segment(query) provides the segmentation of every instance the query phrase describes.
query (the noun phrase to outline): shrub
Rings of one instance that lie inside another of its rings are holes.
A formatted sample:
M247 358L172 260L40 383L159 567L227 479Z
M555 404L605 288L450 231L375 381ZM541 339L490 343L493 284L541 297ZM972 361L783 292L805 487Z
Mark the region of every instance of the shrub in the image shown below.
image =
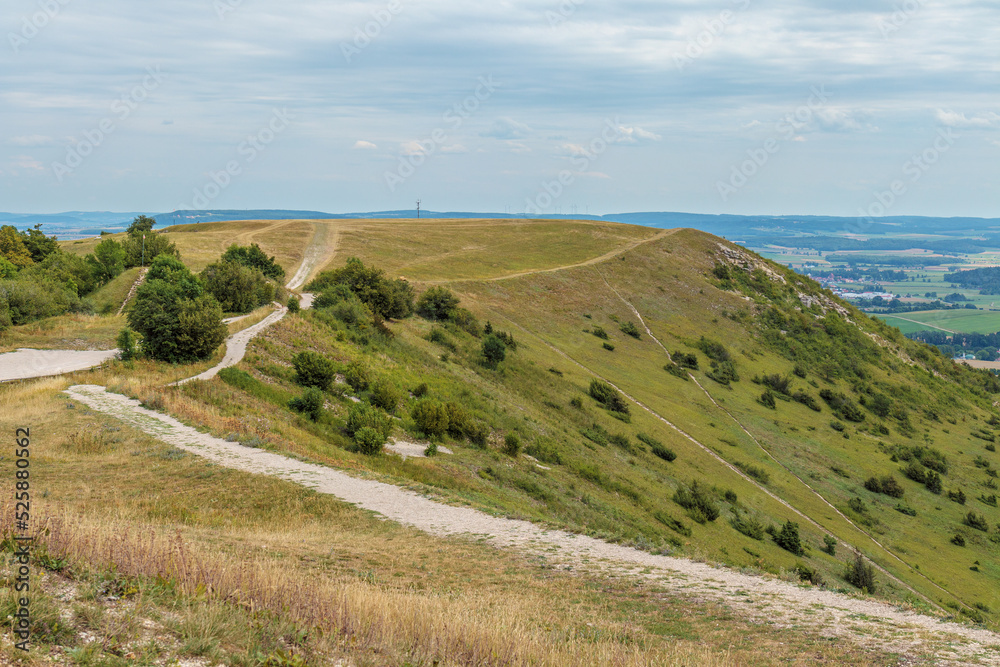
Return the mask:
M699 485L697 481L693 481L689 487L680 486L673 496L673 501L687 510L690 517L697 522L703 524L709 521L714 521L719 517L720 513L709 492Z
M839 432L844 432L845 428L846 428L844 424L838 421L832 421L830 424L831 428Z
M449 425L448 413L444 405L439 401L432 399L422 399L416 404L411 412L411 416L419 430L429 437L441 437L447 432Z
M979 496L979 500L985 504L993 507L997 507L998 503L996 494L992 494L988 496L984 495Z
M487 364L490 368L496 368L498 364L504 360L506 356L506 345L501 339L494 334L490 334L484 338L482 345L482 352Z
M805 391L799 390L792 395L793 400L808 407L812 410L820 413L822 409L815 397Z
M575 397L570 400L569 405L577 409L583 409L583 404L582 399L578 397Z
M722 362L712 361L710 370L705 375L719 384L726 385L741 380L732 361L727 360Z
M477 319L471 312L463 308L456 308L448 313L448 319L461 329L473 336L479 338L483 333L482 328Z
M292 363L295 370L295 382L305 387L315 387L321 390L328 389L335 376L335 368L333 362L327 359L318 353L311 351L304 351L295 355L292 359Z
M916 516L918 511L908 506L904 505L898 502L894 507L895 510L905 515L912 516Z
M509 433L505 436L503 452L509 456L516 457L520 453L521 447L521 442L519 437L514 433Z
M882 494L896 498L901 498L904 494L904 489L894 477L888 475L880 478L872 477L865 481L864 486L869 491Z
M287 306L289 313L294 314L300 312L301 308L301 304L300 299L296 296L292 296L288 298Z
M698 362L697 355L692 353L690 354L677 350L676 350L670 355L675 364L683 368L698 370L699 366Z
M629 414L629 407L620 393L608 383L597 379L593 379L590 384L589 391L590 396L600 403L607 409L613 412L624 414Z
M392 429L392 419L387 415L368 403L362 402L353 405L348 413L345 429L353 438L362 428L371 428L378 432L382 438L383 444L388 437Z
M838 392L834 392L828 389L824 389L820 391L820 397L829 405L832 410L845 420L853 422L862 422L865 418L864 414L854 401L842 393Z
M603 340L608 340L609 337L606 331L601 327L596 325L591 329L591 333L595 336Z
M789 520L782 527L779 531L775 531L773 538L777 545L795 555L803 555L804 553L801 544L798 524Z
M204 269L200 275L204 282L206 291L217 299L225 312L247 313L274 300L277 294L277 286L272 282L259 270L232 262L223 261L211 264Z
M362 427L356 432L354 436L358 452L368 455L376 455L380 453L386 440L379 431L370 427Z
M800 378L805 379L807 376L807 371L804 366L800 364L796 364L793 369L793 374Z
M412 393L415 398L420 398L424 396L429 392L429 388L427 383L421 383L412 390Z
M836 552L837 540L830 535L824 535L824 546L823 551L832 556L835 556Z
M769 473L763 468L750 464L739 462L734 462L734 465L749 476L762 484L766 484L769 483Z
M957 546L964 547L966 546L966 542L964 537L960 534L956 534L951 538L951 542Z
M721 343L706 338L702 336L697 345L706 355L710 359L719 362L731 361L731 356L726 347Z
M620 330L627 335L632 337L636 339L641 339L641 334L639 329L634 323L630 321L626 321L620 325Z
M311 291L323 291L341 285L355 295L364 305L381 318L403 318L413 313L413 288L403 279L391 280L385 277L384 270L365 265L358 258L348 258L344 267L323 272L305 287Z
M783 376L779 374L768 374L759 379L760 383L761 383L778 393L786 396L790 395L790 386L791 380L787 376Z
M361 361L354 361L349 364L344 373L344 378L347 383L356 394L367 390L371 384L370 372L367 366Z
M958 491L948 491L948 498L954 502L962 505L966 505L966 496L963 490L959 489Z
M401 397L399 390L386 378L380 378L371 385L371 402L377 407L391 414L395 411Z
M989 526L984 516L978 515L974 512L970 511L963 519L964 524L970 527L983 532L989 532Z
M928 471L925 477L924 484L926 489L932 493L937 494L941 494L943 491L943 486L940 475L933 471Z
M615 350L615 346L612 344L608 342L604 342L602 345L603 349L614 352L613 351Z
M924 484L926 480L926 472L924 468L915 461L910 461L906 467L902 469L903 474L908 478L920 484Z
M457 439L462 439L468 435L472 427L472 421L467 411L460 404L453 402L449 402L444 405L448 418L448 424L447 431L450 436Z
M138 353L137 346L137 338L135 332L126 327L121 329L116 339L116 344L119 351L118 358L124 361L130 361L135 359Z
M866 561L860 552L856 552L854 561L848 565L845 571L844 578L847 582L869 595L874 595L877 591L876 571L874 566L870 563Z
M775 394L769 389L765 389L765 390L758 399L761 404L771 409L776 409L776 403Z
M751 538L759 541L763 541L765 533L765 528L762 522L758 519L748 514L743 516L737 509L733 517L730 521L730 525L739 532Z
M315 422L320 419L325 401L325 397L322 391L315 387L309 387L301 397L297 397L290 400L288 406L294 411L303 413Z
M444 287L434 285L421 295L416 304L416 309L418 313L428 319L435 320L447 320L450 312L457 307L460 301L451 291Z
M430 330L427 336L427 340L433 343L441 345L453 351L457 349L454 343L441 327L433 326Z
M485 448L488 442L489 430L487 426L481 422L471 422L466 430L466 434L470 442L480 448Z

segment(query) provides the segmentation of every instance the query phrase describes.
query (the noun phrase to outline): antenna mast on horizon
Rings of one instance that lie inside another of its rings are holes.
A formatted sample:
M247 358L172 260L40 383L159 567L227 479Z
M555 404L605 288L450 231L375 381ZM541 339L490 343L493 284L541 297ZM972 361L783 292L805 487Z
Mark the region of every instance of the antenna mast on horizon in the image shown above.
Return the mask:
M419 220L420 216L420 211L421 201L419 198L416 202L416 207L417 217Z

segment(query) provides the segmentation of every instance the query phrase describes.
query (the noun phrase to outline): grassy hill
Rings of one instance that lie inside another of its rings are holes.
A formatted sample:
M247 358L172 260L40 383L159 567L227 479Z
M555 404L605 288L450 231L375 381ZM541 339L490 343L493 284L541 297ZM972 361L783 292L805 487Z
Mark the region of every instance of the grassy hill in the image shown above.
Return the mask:
M390 322L355 322L333 307L289 316L252 342L245 361L211 381L164 388L165 382L201 371L148 362L116 363L72 379L126 393L216 435L415 488L443 500L636 546L855 591L843 576L857 551L877 566L877 594L917 609L941 611L995 628L1000 620L1000 512L996 504L997 379L959 366L820 290L817 284L722 239L691 230L658 230L603 222L351 220L230 222L171 228L168 233L192 268L200 269L233 242L257 242L292 274L317 230L330 242L329 269L353 257L410 281L418 291L445 286L482 324L507 333L516 342L496 369L484 364L477 327L416 316ZM45 501L48 511L80 513L99 531L179 530L201 550L238 553L270 543L301 572L333 572L334 579L371 570L388 579L377 591L423 599L419 585L465 597L486 575L458 562L487 563L496 555L408 533L404 555L391 555L404 529L390 528L276 481L259 488L245 475L202 465L137 434L67 408L58 393L70 380L3 389L18 408L8 419L34 420L48 437L38 464L52 470ZM305 348L322 353L346 374L363 372L399 394L392 433L400 440L424 442L412 415L421 396L460 407L481 437L444 436L440 443L455 453L408 459L358 454L343 429L355 399L373 400L371 387L337 384L326 394L326 414L316 423L287 407L303 390L295 384L292 357ZM564 627L595 622L609 633L596 643L611 656L630 644L665 652L670 641L708 630L661 622L630 591L611 595L636 612L636 636L617 634L618 611L585 620L572 609L584 582L560 576L549 593ZM759 665L817 647L807 632L785 649L744 647L735 657ZM514 595L513 582L535 580L531 566L504 555L503 595ZM360 543L323 561L310 530ZM612 411L593 397L595 379L619 391L625 407ZM151 596L149 615L193 601ZM544 609L543 594L517 592L523 609ZM801 551L784 539L787 522L797 523ZM489 627L488 601L478 598L473 616ZM701 663L710 664L727 637L715 637ZM402 641L424 642L424 636L386 638L381 649ZM833 661L869 663L846 650ZM750 627L734 621L733 632L753 635ZM528 623L524 642L541 641Z

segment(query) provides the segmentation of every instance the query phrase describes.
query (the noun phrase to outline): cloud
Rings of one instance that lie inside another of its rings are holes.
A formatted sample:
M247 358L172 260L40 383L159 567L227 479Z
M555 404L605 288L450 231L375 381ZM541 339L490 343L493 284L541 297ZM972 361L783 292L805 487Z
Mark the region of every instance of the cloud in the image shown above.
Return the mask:
M620 125L616 127L617 137L613 143L635 144L656 142L661 140L662 136L637 126L628 126Z
M44 135L32 134L34 135L17 136L9 139L9 143L13 145L27 147L39 147L53 145L56 141L51 137Z
M969 117L962 113L938 109L935 113L936 120L944 126L959 129L993 129L1000 128L1000 115L993 112L987 112Z
M867 132L877 132L879 128L868 122L869 114L862 111L854 111L842 109L820 108L815 113L818 128L823 131L830 132L862 133Z
M515 120L509 117L503 117L496 120L488 131L481 133L480 136L507 140L520 139L525 137L532 131L530 127Z
M46 169L42 162L31 156L23 155L17 155L19 156L14 156L9 165L16 170L21 170L31 172L44 172Z
M427 153L426 149L421 142L414 140L400 143L400 154L406 156L423 155Z
M373 150L377 149L377 145L371 142L363 140L359 140L354 143L352 148L362 150Z

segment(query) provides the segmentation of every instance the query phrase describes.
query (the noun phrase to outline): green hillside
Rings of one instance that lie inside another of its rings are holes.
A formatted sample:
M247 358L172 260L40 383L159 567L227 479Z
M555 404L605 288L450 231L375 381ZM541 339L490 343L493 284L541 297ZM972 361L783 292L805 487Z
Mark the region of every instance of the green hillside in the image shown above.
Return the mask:
M359 301L359 292L332 287L332 274L313 274L318 307L286 317L252 341L244 361L210 381L164 388L165 381L193 374L168 364L120 362L75 378L75 382L106 385L222 437L409 486L446 501L662 552L773 574L795 573L830 588L861 592L844 574L858 553L874 564L878 596L996 628L1000 619L1000 509L996 507L999 380L987 373L959 366L833 297L811 281L729 242L695 230L657 230L606 223L533 221L364 221L323 221L335 246L326 270L340 269L352 257L392 278L406 276L418 297L428 289L447 289L467 311L435 319L426 313L383 320ZM451 449L426 459L363 455L349 434L351 414L369 403L389 412L393 438ZM305 349L329 359L343 380L326 389L318 421L290 408L288 402L303 395L292 361ZM233 524L216 508L175 499L169 511L138 498L127 505L141 520L225 528ZM234 222L169 232L200 252L226 245ZM449 428L432 440L418 413L432 404L448 413ZM489 330L505 342L505 358L494 366L482 356ZM287 257L302 256L288 238L274 238ZM76 506L70 492L53 489L52 502ZM241 234L269 251L269 236Z

